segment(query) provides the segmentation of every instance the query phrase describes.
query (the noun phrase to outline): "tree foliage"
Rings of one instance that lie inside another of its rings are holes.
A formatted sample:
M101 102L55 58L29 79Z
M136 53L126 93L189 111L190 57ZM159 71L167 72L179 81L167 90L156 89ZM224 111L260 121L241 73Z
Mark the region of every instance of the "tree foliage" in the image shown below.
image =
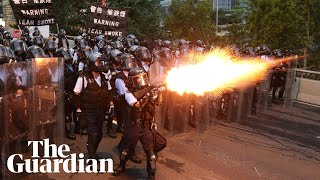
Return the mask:
M251 9L251 13L248 19L248 28L253 38L252 45L268 44L272 48L276 48L287 49L291 48L297 50L301 50L307 47L309 58L313 60L309 67L319 68L319 55L320 21L319 22L320 14L320 2L316 0L250 0L249 3Z
M161 36L160 20L161 22L160 9L160 4L158 0L108 0L107 2L110 7L120 7L129 9L128 34L132 33L141 38L145 38L153 36ZM101 0L55 0L54 3L57 20L57 22L59 25L60 29L62 28L66 30L68 34L72 35L76 35L81 27L85 27L85 23L87 19L87 12L91 4L96 3L101 3ZM54 32L56 32L56 26L50 28Z
M171 31L174 39L183 38L193 41L200 39L207 40L207 41L213 38L214 34L213 23L211 18L212 10L212 0L204 0L200 1L196 0L173 0L169 8L170 14L165 20L164 24L166 29L167 30Z
M297 13L298 7L294 0L288 0L284 1L280 0L252 0L250 4L252 10L251 14L248 19L249 23L249 29L253 38L253 45L268 44L272 48L301 48L303 45L303 36L301 36L301 27L303 20L302 16Z

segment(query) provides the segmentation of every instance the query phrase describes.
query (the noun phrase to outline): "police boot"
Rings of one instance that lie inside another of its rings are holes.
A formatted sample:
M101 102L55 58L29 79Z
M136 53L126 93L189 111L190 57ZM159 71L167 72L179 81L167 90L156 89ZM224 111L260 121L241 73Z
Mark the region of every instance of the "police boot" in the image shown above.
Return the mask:
M67 122L66 125L66 132L67 130L66 134L67 133L66 137L71 140L76 140L76 137L73 132L74 130L74 128L72 128L72 126L71 122ZM71 130L73 129L73 131Z
M95 148L95 152L96 152L98 151L97 150L102 139L102 135L97 135L95 141L94 139ZM97 152L96 154L96 160L100 161L98 160L100 159L105 159L102 157L97 155Z
M128 159L128 152L125 150L121 152L120 155L120 165L115 169L113 174L111 175L115 176L118 176L125 172L126 170L126 163Z
M154 152L153 151L149 151L148 153L147 151L147 169L148 175L147 179L149 180L153 180L155 179L156 167L156 156Z
M107 130L107 135L112 138L117 138L116 134L115 133L112 129L108 129L110 130Z
M67 138L71 140L76 140L76 136L74 134L75 124L72 122L67 122L66 124L67 134Z

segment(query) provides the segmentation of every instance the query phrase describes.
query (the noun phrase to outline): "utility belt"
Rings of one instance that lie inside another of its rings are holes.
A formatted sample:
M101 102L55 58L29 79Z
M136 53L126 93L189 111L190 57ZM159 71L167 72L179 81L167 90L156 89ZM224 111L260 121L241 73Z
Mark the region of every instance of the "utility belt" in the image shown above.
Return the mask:
M146 129L151 129L151 128L153 124L153 119L148 119L148 120L140 118L138 119L134 122L136 125L140 125L142 129L148 128Z
M84 109L86 109L89 110L87 109L92 110L106 110L107 109L107 105L96 104L92 104L86 103L85 104L81 104L81 108Z
M120 96L121 95L116 94L118 95L113 96L113 99L116 101L114 102L120 105L124 103L125 103L125 95L124 94Z

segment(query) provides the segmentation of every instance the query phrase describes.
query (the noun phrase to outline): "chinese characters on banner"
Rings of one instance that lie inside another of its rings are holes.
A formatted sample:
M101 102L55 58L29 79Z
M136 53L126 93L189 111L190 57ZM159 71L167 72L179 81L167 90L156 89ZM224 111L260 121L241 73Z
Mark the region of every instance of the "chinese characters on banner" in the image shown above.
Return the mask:
M13 12L14 15L18 25L31 26L41 26L55 24L55 15L53 5L53 0L10 0L10 4L12 8Z
M91 6L89 10L89 17L87 21L87 30L88 34L96 35L100 35L102 34L106 36L109 36L122 37L126 30L128 12L126 10L115 8L105 7L97 5L91 5Z

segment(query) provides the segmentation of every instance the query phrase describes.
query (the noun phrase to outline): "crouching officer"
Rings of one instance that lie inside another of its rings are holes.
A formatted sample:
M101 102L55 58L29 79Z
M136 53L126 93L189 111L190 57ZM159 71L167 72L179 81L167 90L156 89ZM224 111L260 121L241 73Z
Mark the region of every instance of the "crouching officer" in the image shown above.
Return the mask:
M87 147L89 159L98 159L96 152L98 148L100 142L103 136L102 129L106 111L108 104L112 105L113 104L111 100L112 97L110 92L111 88L110 84L108 80L102 72L104 67L101 61L101 53L92 53L88 58L88 71L84 75L79 77L75 86L74 91L76 95L77 107L77 112L82 112L82 117L87 123L88 136L87 143Z
M125 123L126 130L124 136L124 142L121 150L120 151L120 164L114 171L113 175L118 176L126 170L126 163L133 152L136 145L139 140L142 145L147 157L147 165L148 179L155 179L156 165L156 154L154 151L154 138L152 130L153 126L155 126L154 119L154 113L155 105L159 105L161 100L161 88L155 89L150 87L147 74L145 72L142 68L136 67L129 71L129 76L131 83L130 92L125 93L125 98L128 105L127 108L127 113L128 119Z

